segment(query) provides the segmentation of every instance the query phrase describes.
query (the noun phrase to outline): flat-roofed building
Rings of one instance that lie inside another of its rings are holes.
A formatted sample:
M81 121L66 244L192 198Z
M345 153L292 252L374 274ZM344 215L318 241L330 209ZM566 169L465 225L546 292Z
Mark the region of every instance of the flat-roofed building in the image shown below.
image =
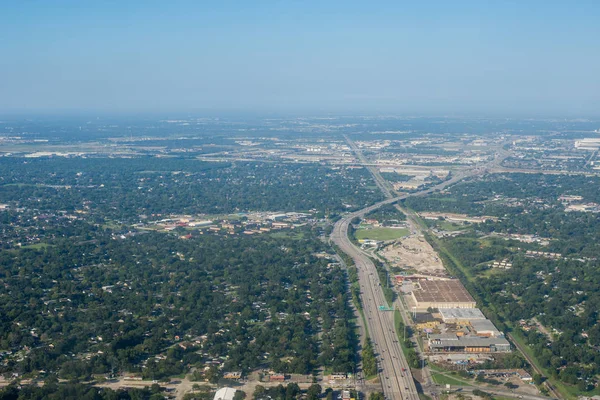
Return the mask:
M428 338L430 342L443 341L455 341L459 340L457 335L454 333L442 333L440 334L429 334Z
M439 312L444 323L453 323L467 325L470 321L477 320L482 320L486 319L485 315L477 308L439 308Z
M429 348L431 352L453 352L476 353L506 352L510 352L510 344L504 337L479 337L467 336L451 338L439 337L430 334L429 343Z
M418 287L412 291L412 296L415 302L417 309L421 310L431 308L473 308L477 305L475 301L458 279L442 280L422 281L418 283Z
M237 390L233 388L225 387L221 388L215 393L214 400L233 400L235 393Z
M269 375L269 381L272 382L284 382L285 380L286 379L284 374L271 374L273 375Z
M498 337L503 335L495 326L491 321L487 319L481 320L473 320L469 322L472 328L478 336Z
M600 138L583 138L583 139L575 141L575 148L583 150L593 150L591 151L598 150L600 147Z
M533 380L532 376L526 371L522 369L518 369L516 372L516 374L521 380L525 382L529 382Z
M330 375L330 379L335 380L344 380L348 378L348 376L346 373L340 372L336 372L338 373L333 373Z

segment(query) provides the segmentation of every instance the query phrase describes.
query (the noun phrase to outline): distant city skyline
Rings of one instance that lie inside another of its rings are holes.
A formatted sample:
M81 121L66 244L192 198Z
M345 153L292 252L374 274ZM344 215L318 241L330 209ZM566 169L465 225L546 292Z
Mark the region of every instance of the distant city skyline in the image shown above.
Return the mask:
M3 4L0 18L0 113L130 112L275 113L334 113L520 116L600 116L600 23L600 3L593 1L564 2L552 1L499 2L490 4L476 1L383 2L284 2L280 1L246 2L140 1L118 2L106 1L84 2L59 0L51 2L22 1Z

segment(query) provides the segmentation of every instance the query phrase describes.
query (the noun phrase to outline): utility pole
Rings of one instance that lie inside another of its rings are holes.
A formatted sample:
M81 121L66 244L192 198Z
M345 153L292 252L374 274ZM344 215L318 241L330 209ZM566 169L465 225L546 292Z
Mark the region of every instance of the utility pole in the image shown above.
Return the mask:
M385 270L386 276L386 287L389 288L389 279L388 272L389 271Z

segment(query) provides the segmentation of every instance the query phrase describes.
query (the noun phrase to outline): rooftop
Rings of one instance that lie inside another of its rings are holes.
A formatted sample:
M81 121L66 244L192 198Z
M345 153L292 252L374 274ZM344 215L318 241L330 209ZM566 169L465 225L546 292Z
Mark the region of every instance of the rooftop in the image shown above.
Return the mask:
M469 336L471 337L458 337L458 340L439 339L435 340L430 339L429 344L431 348L456 347L488 347L492 345L499 346L510 346L509 342L503 338L493 338L475 337Z
M493 323L489 320L485 319L483 320L476 320L470 321L470 324L476 332L491 332L495 335L496 335L500 333Z
M439 340L451 340L455 341L458 340L458 336L454 333L444 333L440 334L431 334L428 336L430 341Z
M233 400L234 395L237 389L226 387L220 389L215 393L214 400Z
M486 318L482 312L477 308L440 308L439 311L444 321L451 319L468 320L481 320Z
M423 281L419 282L421 289L412 291L417 302L436 302L459 303L471 302L474 303L475 301L458 279L451 280L443 280Z

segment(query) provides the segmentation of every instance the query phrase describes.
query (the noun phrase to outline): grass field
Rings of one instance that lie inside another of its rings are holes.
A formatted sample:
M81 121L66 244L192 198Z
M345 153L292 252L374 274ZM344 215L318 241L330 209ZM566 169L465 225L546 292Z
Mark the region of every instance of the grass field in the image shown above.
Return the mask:
M29 249L38 250L43 249L47 247L52 247L54 246L44 243L38 243L36 244L26 245L19 247L22 249Z
M408 349L404 341L404 331L401 332L397 331L397 336L403 352L406 357L408 356ZM395 310L394 313L394 322L395 326L398 326L398 322L401 321L403 325L404 324L399 310Z
M300 240L304 238L304 234L301 232L288 231L290 230L286 231L281 231L270 233L270 236L276 238L287 238L296 240Z
M438 373L432 372L431 376L434 381L438 384L444 385L449 384L455 386L467 386L471 385L467 382L466 382L444 375Z
M440 221L436 224L440 230L449 231L456 231L463 230L467 228L468 227L460 224L447 221Z
M502 273L506 271L505 269L497 268L491 268L487 270L486 270L482 273L479 274L480 277L483 277L488 278L498 274Z
M430 200L433 200L443 202L456 202L457 200L453 198L449 197L430 197Z
M409 230L404 228L371 228L369 229L359 229L355 231L355 235L356 239L360 240L364 239L377 240L391 240L400 238L409 234Z

